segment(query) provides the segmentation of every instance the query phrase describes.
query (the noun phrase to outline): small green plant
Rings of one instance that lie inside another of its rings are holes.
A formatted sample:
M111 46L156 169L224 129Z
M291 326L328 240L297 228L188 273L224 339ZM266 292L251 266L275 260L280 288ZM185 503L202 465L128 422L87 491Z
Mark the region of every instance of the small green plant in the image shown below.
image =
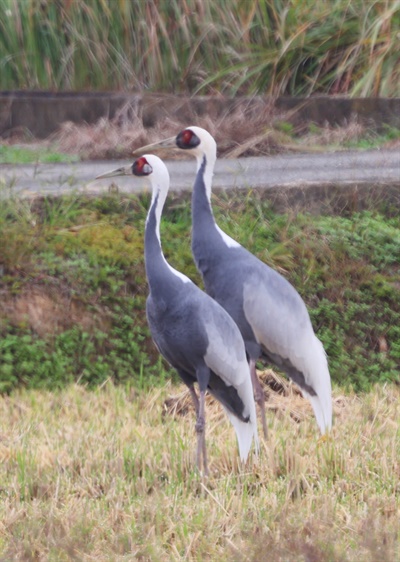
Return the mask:
M353 148L370 149L377 148L391 141L398 141L400 138L400 129L385 124L380 131L375 131L371 130L367 131L359 140L350 140L344 143L344 147Z
M289 122L285 121L276 121L274 124L274 128L279 131L288 135L294 135L295 130L293 124Z
M74 162L78 161L78 156L75 155L65 154L46 148L35 148L21 147L14 145L6 146L8 145L0 145L0 164L17 164L40 163Z

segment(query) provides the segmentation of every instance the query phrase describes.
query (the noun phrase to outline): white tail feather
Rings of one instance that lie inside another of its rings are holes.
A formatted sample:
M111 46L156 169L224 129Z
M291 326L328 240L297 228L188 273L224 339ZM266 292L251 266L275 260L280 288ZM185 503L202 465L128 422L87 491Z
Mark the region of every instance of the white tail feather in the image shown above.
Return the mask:
M229 411L225 408L224 408L235 430L237 437L240 457L242 462L246 462L249 454L253 439L254 437L256 455L259 451L259 444L256 419L255 421L251 419L247 422L244 422L240 420Z
M259 452L259 443L257 427L257 419L253 391L248 364L246 360L243 364L243 371L244 375L242 383L237 385L238 394L244 405L244 415L249 417L249 422L244 422L242 421L225 408L228 416L235 430L237 437L240 457L242 462L246 462L249 454L253 439L254 437L255 449L257 456Z
M308 358L308 369L305 369L307 381L317 394L311 395L302 389L302 394L310 401L321 433L324 434L332 428L332 406L331 383L326 354L322 344L319 339L315 336L314 345L310 349L311 353Z

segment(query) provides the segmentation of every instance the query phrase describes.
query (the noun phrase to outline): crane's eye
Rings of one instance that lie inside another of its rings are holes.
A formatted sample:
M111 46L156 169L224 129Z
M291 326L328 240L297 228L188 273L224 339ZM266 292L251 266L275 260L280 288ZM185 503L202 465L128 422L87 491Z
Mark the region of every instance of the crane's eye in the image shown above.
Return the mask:
M179 133L176 139L176 143L179 148L184 149L192 149L198 146L201 142L197 135L190 129L185 129Z
M150 175L153 171L152 167L151 166L148 162L145 157L141 157L136 160L135 161L132 166L132 173L137 176L145 176Z

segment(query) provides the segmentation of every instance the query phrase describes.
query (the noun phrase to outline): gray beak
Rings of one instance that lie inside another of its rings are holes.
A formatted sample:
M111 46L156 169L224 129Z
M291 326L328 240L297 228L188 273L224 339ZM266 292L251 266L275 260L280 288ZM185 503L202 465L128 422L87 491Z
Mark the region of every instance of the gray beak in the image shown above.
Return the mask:
M123 167L112 170L99 175L94 179L97 179L108 178L117 176L132 175L132 167L131 165L129 166Z
M156 153L165 150L178 149L176 142L176 136L151 144L136 149L131 153L134 155L140 155L144 153Z

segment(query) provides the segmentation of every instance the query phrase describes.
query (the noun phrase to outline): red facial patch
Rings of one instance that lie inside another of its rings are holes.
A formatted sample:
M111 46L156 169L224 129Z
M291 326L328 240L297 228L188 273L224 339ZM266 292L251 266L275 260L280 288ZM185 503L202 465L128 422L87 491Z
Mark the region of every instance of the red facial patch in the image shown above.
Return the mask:
M193 136L193 132L191 130L187 129L183 131L182 136L182 140L185 145L190 146L190 143Z
M146 159L147 158L141 157L137 159L135 163L135 170L139 173L143 173L143 170L144 166L148 164L148 163Z

